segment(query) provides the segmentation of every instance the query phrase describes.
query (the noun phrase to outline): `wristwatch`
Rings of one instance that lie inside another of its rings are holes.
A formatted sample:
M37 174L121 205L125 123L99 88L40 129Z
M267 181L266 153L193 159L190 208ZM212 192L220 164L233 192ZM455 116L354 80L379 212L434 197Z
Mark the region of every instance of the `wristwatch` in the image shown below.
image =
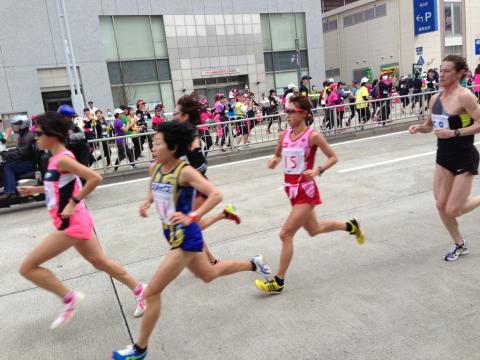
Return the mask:
M323 174L325 170L320 166L318 167L319 171L318 177L319 175L319 177Z
M73 196L71 199L75 204L79 204L81 200L80 201L77 197Z
M460 134L460 130L456 129L454 131L455 137L460 137L461 133Z
M195 212L191 212L187 215L191 218L192 222L198 222L200 219L200 217L197 212L193 211Z

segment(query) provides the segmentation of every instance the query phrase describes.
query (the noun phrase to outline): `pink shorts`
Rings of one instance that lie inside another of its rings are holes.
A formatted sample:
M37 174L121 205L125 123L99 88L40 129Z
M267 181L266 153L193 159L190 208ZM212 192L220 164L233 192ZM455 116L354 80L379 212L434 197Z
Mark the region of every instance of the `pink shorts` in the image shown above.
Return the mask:
M75 211L73 215L68 219L63 219L56 215L52 216L53 224L59 231L63 231L67 236L78 239L85 240L90 240L92 236L94 226L93 219L90 214L86 209L80 209Z
M306 191L305 190L302 186L298 186L298 191L295 197L291 198L290 199L291 205L293 206L303 204L308 204L314 206L322 204L322 202L320 196L319 190L316 184L314 184L313 194L311 194L312 196L307 195ZM289 186L285 186L285 190L287 194L287 196L289 196L290 190L289 191Z

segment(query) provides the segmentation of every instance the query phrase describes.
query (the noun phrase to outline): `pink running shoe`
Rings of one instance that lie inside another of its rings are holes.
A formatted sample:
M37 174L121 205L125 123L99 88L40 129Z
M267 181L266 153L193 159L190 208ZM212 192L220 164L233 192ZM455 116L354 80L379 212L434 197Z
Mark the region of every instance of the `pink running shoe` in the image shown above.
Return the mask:
M134 313L134 317L138 318L142 316L146 308L144 293L146 289L147 285L145 284L141 284L142 288L140 292L136 295L135 294L137 304Z
M66 325L73 317L75 313L80 306L84 300L85 296L82 292L73 292L73 298L68 304L64 304L64 308L60 314L55 321L51 323L50 328L52 330L58 327Z

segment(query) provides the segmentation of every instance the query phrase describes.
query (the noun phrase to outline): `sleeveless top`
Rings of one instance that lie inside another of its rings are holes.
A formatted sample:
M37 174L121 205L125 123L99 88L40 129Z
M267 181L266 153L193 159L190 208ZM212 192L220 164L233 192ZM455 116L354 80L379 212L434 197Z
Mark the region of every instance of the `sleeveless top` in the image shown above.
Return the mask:
M72 197L76 196L81 191L82 187L80 179L76 174L61 172L58 169L58 162L62 156L69 156L74 159L76 158L70 150L65 150L55 155L50 157L47 169L44 178L44 184L46 204L50 214L53 217L59 217L61 213ZM87 210L83 199L80 203L75 205L75 213L79 210Z
M431 116L434 129L438 129L441 128L454 130L468 127L472 125L474 121L468 113L464 113L457 115L449 115L444 109L440 99L442 93L441 93L436 99L432 107L432 111ZM437 151L443 154L460 153L466 150L470 150L474 145L474 135L456 137L445 139L437 139Z
M315 181L307 178L303 173L306 170L313 169L317 147L309 145L309 139L313 131L313 128L308 128L300 137L295 140L291 139L292 131L290 127L284 136L282 144L282 160L284 168L284 177L285 185L288 189L288 194L291 199L296 197L298 193L298 188L301 184L307 195L313 194L315 183Z
M187 214L192 211L195 197L196 191L193 187L183 187L179 185L179 178L181 171L187 164L183 159L177 166L168 173L164 174L161 172L163 165L159 164L154 165L152 172L152 177L151 188L153 197L157 211L165 229L170 226L173 213L180 212ZM183 225L179 224L174 226L174 228L180 227Z

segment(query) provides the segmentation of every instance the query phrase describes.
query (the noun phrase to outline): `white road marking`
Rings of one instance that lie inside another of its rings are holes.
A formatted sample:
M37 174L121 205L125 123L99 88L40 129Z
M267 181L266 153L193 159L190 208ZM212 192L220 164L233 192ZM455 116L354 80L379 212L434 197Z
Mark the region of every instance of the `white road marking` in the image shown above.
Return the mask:
M370 164L356 167L347 169L338 170L337 173L346 173L361 170L379 166L394 163L403 161L415 158L417 158L431 155L436 153L436 151L430 151L432 152L428 152L399 158Z
M360 166L346 169L337 170L337 173L347 173L370 168L388 164L404 161L409 160L415 158L423 157L431 155L436 154L436 151L429 151L431 152L427 152L413 155L394 159L389 160ZM480 144L480 141L474 143L474 145Z
M408 133L408 131L400 131L397 132L386 134L369 137L347 141L331 144L332 147L366 141L380 138L393 136ZM256 161L263 160L271 158L272 155L268 155L266 156L256 157L254 158L242 160L220 164L210 166L207 168L212 169L230 166ZM144 178L130 180L108 184L98 186L96 189L108 188L110 187L146 181L150 178L146 177ZM344 172L343 170L338 172Z

